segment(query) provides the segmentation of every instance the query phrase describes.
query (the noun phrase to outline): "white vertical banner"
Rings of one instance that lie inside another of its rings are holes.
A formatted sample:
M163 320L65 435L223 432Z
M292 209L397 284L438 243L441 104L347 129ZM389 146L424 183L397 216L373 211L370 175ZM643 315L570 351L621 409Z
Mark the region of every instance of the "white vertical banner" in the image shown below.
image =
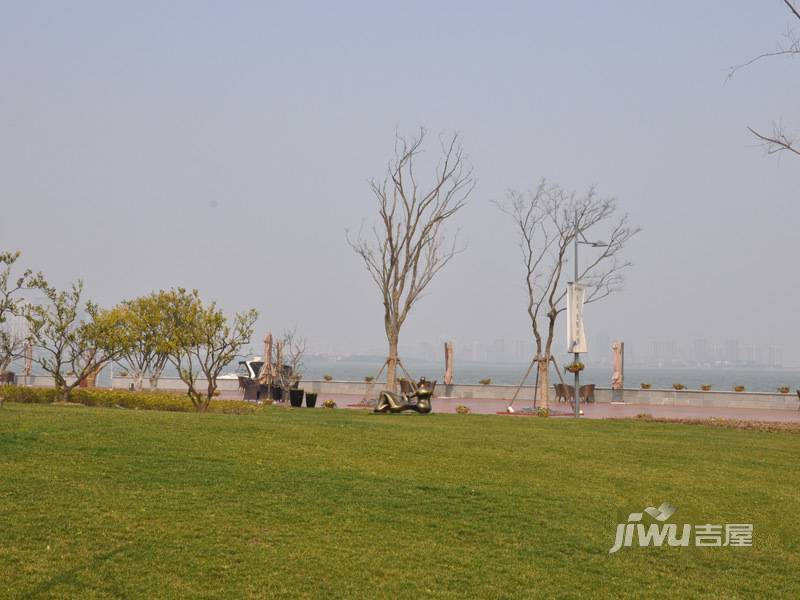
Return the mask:
M585 353L588 351L583 322L582 314L585 297L585 286L580 283L568 283L567 314L567 320L568 324L567 333L567 351L570 353Z

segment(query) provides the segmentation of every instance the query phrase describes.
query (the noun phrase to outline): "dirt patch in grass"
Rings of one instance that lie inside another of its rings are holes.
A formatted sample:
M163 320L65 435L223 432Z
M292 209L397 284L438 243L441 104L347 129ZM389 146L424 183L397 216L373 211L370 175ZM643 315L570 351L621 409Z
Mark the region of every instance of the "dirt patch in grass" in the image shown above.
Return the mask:
M794 422L781 422L759 421L742 420L712 417L708 419L676 418L656 417L648 413L643 413L632 417L607 419L624 421L631 420L653 422L687 424L692 425L702 425L712 427L759 431L764 432L779 433L789 433L800 434L800 423Z

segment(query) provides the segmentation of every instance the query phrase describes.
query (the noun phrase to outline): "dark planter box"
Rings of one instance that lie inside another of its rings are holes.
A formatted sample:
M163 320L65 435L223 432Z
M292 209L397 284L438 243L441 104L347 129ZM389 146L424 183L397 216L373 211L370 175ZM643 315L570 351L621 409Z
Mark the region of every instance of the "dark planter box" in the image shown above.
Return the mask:
M289 389L289 398L291 406L296 407L301 407L303 399L304 393L304 389Z
M308 391L305 395L306 406L310 408L314 408L316 404L317 398L317 393L309 392Z

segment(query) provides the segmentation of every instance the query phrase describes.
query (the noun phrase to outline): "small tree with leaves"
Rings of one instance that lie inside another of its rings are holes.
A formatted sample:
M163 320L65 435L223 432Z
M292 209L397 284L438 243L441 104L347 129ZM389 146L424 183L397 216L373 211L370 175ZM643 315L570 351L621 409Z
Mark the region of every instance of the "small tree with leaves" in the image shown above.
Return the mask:
M395 155L388 165L384 179L370 181L370 187L377 204L379 219L368 238L362 235L348 241L355 252L360 256L379 291L384 310L383 324L388 343L387 372L387 387L395 389L400 331L414 305L435 276L459 251L454 238L448 242L443 227L465 204L475 184L471 168L467 165L459 135L455 134L441 141L440 157L431 181L426 186L421 182L416 163L422 153L426 132L422 128L418 135L410 139L397 135L395 141Z
M1 252L0 257L0 374L6 372L13 361L22 356L28 339L27 328L24 322L18 319L24 314L25 304L24 296L25 292L46 287L46 283L40 272L35 274L29 269L24 271L15 277L12 272L20 256L20 252Z
M180 377L188 388L188 394L195 408L202 413L206 411L218 387L217 380L223 369L239 356L242 348L249 344L258 314L254 309L235 315L231 323L214 302L205 307L196 290L190 292L180 288L165 293L168 301L165 322L168 332L170 360L178 371ZM200 388L204 380L206 389Z
M135 390L141 390L145 377L149 378L150 389L156 389L161 375L169 359L169 342L166 316L169 308L171 297L169 292L161 291L123 302L122 305L127 311L126 325L129 329L128 334L131 344L118 361L133 377Z
M549 367L558 316L566 310L566 269L576 234L582 242L589 231L593 236L598 228L605 237L595 253L587 257L586 265L580 268L578 279L586 286L585 303L596 302L621 289L623 282L622 272L631 264L620 259L621 252L627 243L640 229L629 224L627 215L617 216L616 199L599 197L593 187L580 199L556 185L551 185L543 180L534 192L524 194L514 191L508 193L505 201L495 204L513 220L519 241L524 272L527 307L538 358L539 384L537 395L543 408L548 408L549 392Z
M28 305L25 314L36 353L34 359L45 372L52 376L63 401L69 401L73 389L97 373L124 353L130 342L126 325L127 311L122 307L102 309L92 302L82 302L83 283L79 280L68 289L60 291L50 286L44 288L47 302L40 305Z

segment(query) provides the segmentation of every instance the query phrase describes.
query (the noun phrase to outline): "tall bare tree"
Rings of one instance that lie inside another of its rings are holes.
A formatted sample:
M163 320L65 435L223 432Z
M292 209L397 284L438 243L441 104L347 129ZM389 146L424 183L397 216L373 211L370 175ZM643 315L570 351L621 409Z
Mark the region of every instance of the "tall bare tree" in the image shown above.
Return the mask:
M449 240L444 231L444 224L464 206L475 184L471 167L467 164L458 133L441 140L441 154L431 182L425 187L420 181L415 163L422 153L427 131L422 129L411 140L396 134L394 158L388 163L386 176L381 180L370 179L370 188L378 205L379 221L372 228L372 235L366 238L361 233L353 240L348 233L348 243L361 258L380 292L384 308L384 327L388 342L387 373L387 387L395 389L399 334L412 307L433 278L459 251L455 237Z
M748 126L747 128L765 147L768 154L773 154L785 151L800 156L800 145L794 135L788 131L784 125L779 122L774 122L770 133L766 133L761 130ZM800 36L796 30L790 27L785 35L784 41L779 43L774 51L764 52L744 63L731 68L727 77L732 78L737 71L762 60L780 56L787 57L794 57L800 55ZM797 25L800 20L800 10L789 0L780 0L788 11L793 22Z
M495 204L513 219L519 239L527 296L527 310L536 347L539 375L539 388L537 394L543 408L547 408L549 403L549 366L558 316L566 310L566 271L576 234L582 242L587 232L602 229L605 236L603 241L580 269L578 278L586 287L585 303L597 302L622 288L623 281L622 272L631 264L620 259L620 253L626 244L640 229L629 224L627 215L616 217L616 201L612 198L600 198L593 187L580 199L557 186L542 180L535 191L527 193L510 191L504 201Z

